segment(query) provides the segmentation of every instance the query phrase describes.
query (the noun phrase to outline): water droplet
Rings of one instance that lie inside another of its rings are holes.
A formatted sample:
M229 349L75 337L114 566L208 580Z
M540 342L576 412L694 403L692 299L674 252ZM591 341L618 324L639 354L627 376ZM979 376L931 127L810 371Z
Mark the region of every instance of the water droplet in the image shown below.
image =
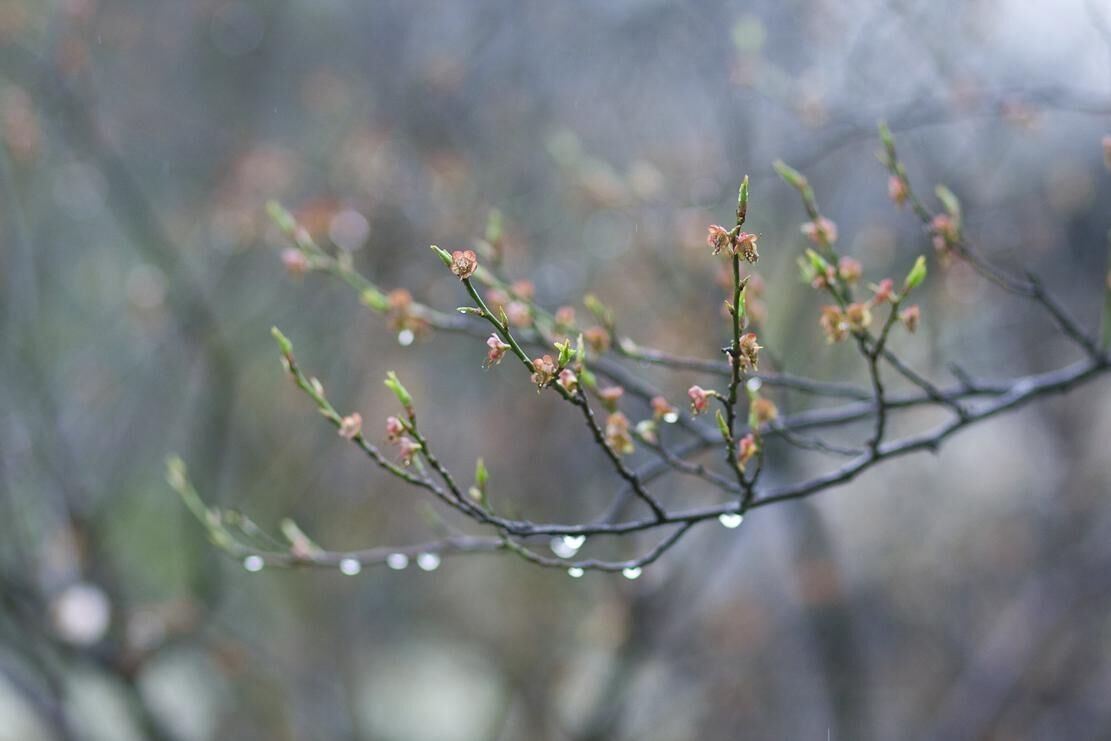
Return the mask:
M339 568L342 573L349 576L353 576L359 574L363 568L361 564L356 558L344 558L339 563Z
M624 569L623 568L622 573L625 578L630 580L634 580L640 577L642 570L640 567L628 567Z
M747 390L754 393L760 390L762 386L762 380L758 377L753 377L747 380L746 385Z
M584 570L579 567L570 567L567 572L570 577L576 579L581 578L584 574Z
M740 526L743 520L743 515L739 513L723 513L718 518L721 525L729 529L734 529Z
M417 563L420 568L425 571L433 571L438 568L441 562L441 557L437 553L425 552L427 553L422 553L417 556Z
M403 553L393 553L388 555L386 562L388 567L394 570L403 570L409 565L409 559L407 555Z
M264 567L265 563L264 559L255 553L246 557L243 561L243 565L246 570L253 573L261 571Z
M569 558L575 555L576 551L565 544L564 538L559 537L553 537L550 542L549 547L554 554L560 558Z
M411 329L403 329L398 333L397 340L401 346L406 347L411 346L415 339L415 335Z
M50 614L55 628L63 639L71 643L88 646L97 643L105 634L109 627L112 609L110 601L104 591L97 586L89 583L78 583L68 587L54 598L50 606Z
M567 535L562 538L566 546L577 551L583 546L587 538L584 535L574 536Z
M669 411L664 414L662 418L664 422L669 424L673 424L677 422L679 418L679 414L674 411Z

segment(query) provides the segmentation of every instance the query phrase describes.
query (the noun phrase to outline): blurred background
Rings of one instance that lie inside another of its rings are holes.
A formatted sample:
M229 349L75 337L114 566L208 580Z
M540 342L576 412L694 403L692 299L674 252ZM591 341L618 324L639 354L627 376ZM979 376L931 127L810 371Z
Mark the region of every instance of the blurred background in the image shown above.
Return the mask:
M484 455L495 499L533 519L588 520L603 510L616 484L604 459L584 441L581 420L509 365L483 371L484 344L468 336L426 335L407 346L346 287L324 276L289 277L263 204L276 198L380 285L449 311L466 297L426 247L465 248L483 234L491 208L504 214L508 273L534 281L539 302L552 309L594 291L616 310L621 331L653 347L714 359L728 334L705 226L732 218L739 178L752 176L749 228L759 233L767 316L760 337L784 369L823 379L864 379L864 364L846 345L827 346L817 323L818 298L797 279L803 208L770 167L778 157L805 171L868 280L901 276L930 241L911 215L888 202L874 124L888 119L919 190L944 182L963 200L968 235L1001 266L1037 272L1087 326L1097 327L1105 284L1111 189L1100 138L1111 131L1111 7L1101 0L844 0L473 2L301 0L0 0L0 739L212 739L1103 739L1111 737L1111 455L1111 388L1105 380L985 423L949 441L937 455L903 458L812 500L758 510L735 530L704 524L635 581L595 573L578 580L502 555L447 556L437 570L371 568L354 577L322 571L249 571L215 550L164 482L164 457L180 453L205 500L244 511L268 531L290 515L317 541L335 550L416 542L435 536L427 499L382 475L329 428L282 374L269 329L280 325L340 409L360 411L373 433L396 407L381 377L395 369L413 392L440 456L464 477ZM953 361L977 376L1005 379L1064 365L1076 356L1039 311L996 290L960 265L930 273L919 334L896 338L896 350L943 382ZM838 462L785 447L773 450L767 483L809 476ZM677 404L702 375L639 369ZM659 490L669 504L712 500L686 479L664 479ZM641 552L649 540L587 544L609 556ZM895 431L919 429L937 414L903 416ZM813 401L774 397L785 410Z

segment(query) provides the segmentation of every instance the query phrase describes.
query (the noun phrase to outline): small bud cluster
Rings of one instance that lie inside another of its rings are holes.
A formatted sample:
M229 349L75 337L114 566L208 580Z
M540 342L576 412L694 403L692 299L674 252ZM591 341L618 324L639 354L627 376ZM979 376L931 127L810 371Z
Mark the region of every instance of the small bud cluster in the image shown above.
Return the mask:
M653 417L658 420L662 419L666 421L674 421L678 415L678 410L672 405L663 396L656 396L651 399L650 404L653 413Z
M719 225L712 225L708 227L707 243L713 250L714 255L720 254L723 250L731 256L739 256L749 263L756 263L759 258L757 247L758 235L742 231L737 227L730 231Z
M958 224L955 218L947 214L937 214L933 219L930 226L933 246L944 266L950 261L952 252L960 237Z
M613 386L598 390L598 397L602 402L604 407L611 412L616 411L618 402L624 394L624 388L617 386Z
M518 328L526 328L531 326L533 322L532 312L528 303L532 300L535 290L533 284L526 280L519 280L509 285L508 289L492 288L486 293L486 302L495 315L505 314L510 324ZM570 320L573 324L573 313Z
M750 406L750 415L752 419L756 424L761 425L770 422L778 417L778 410L775 404L769 399L760 397L753 400Z
M836 267L814 253L810 253L810 262L804 262L804 276L816 290L835 288L839 282L849 286L857 284L862 277L863 267L859 261L851 257L841 257L838 261Z
M355 438L361 434L362 422L362 416L357 412L343 417L338 428L338 434L346 439L351 440Z
M570 394L575 394L578 390L579 384L577 375L570 368L564 368L559 374L557 382L564 390Z
M819 246L828 247L837 241L838 235L837 225L829 219L821 215L817 219L806 223L801 226L801 231L810 241Z
M909 199L909 193L904 179L897 175L893 174L889 177L888 184L888 196L893 203L897 206L901 206Z
M925 278L927 270L925 258L920 256L906 276L901 293L895 293L894 283L889 277L872 286L873 296L865 302L852 302L842 306L828 305L822 307L819 319L819 323L829 343L844 341L852 333L859 334L865 332L872 324L872 310L880 305L891 303L893 312L898 311L897 317L908 331L915 332L920 318L920 308L916 305L900 310L900 304L911 291L919 286ZM845 257L840 264L845 265Z
M500 337L495 333L491 333L486 342L488 349L486 363L486 367L490 367L496 365L501 362L505 354L512 346L502 341Z
M752 458L756 456L760 448L758 441L753 433L749 433L740 439L738 443L737 460L742 471Z
M717 396L717 391L706 390L697 385L693 385L688 390L688 396L691 401L691 409L693 414L699 415L709 410L709 399L713 398Z
M456 250L451 253L451 272L462 280L470 278L476 271L478 267L477 254L472 250L469 249L465 250Z
M539 387L543 387L549 384L555 379L558 369L557 365L551 355L547 354L532 360L533 371L531 375L531 379L534 384Z
M625 455L630 454L635 450L629 427L629 420L622 412L613 412L607 419L604 431L605 444L616 453Z
M428 329L427 322L415 314L412 296L408 290L399 288L390 292L386 297L386 308L388 327L395 332L409 331L416 335L425 333Z
M583 339L587 346L595 353L600 355L608 351L611 345L611 337L610 332L603 327L599 326L593 326L583 330Z
M420 444L408 434L410 428L407 423L395 416L389 416L386 421L386 440L397 447L401 463L406 466L411 465L414 456L422 449Z
M739 365L742 371L754 370L758 370L758 364L759 352L762 348L757 341L757 337L755 333L750 332L741 336L736 361Z
M298 277L309 271L310 267L310 263L308 257L299 249L290 247L283 250L281 254L281 259L284 266L287 271L291 276Z

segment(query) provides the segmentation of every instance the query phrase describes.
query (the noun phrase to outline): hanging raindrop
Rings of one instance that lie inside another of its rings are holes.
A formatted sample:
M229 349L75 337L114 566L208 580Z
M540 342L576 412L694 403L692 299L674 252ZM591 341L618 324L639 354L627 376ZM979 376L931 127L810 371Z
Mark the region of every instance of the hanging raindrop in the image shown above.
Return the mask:
M567 572L570 577L576 579L581 578L584 574L584 570L579 567L570 567Z
M362 565L356 558L343 558L339 563L339 568L342 573L349 576L353 576L359 574L362 569Z
M243 561L243 565L246 570L253 573L261 571L264 567L265 563L264 559L255 553L246 557Z
M440 556L436 553L426 552L427 553L422 553L417 556L417 564L423 571L433 571L438 568L441 562Z
M407 555L403 553L392 553L387 556L386 563L389 568L395 570L403 570L409 565L409 559Z
M567 547L577 551L585 544L586 537L582 535L577 536L565 535L563 538L564 543Z
M734 529L740 526L743 520L743 515L739 513L723 513L718 518L721 525L728 529Z
M413 331L409 329L403 329L398 333L397 340L402 347L406 347L411 346L415 339L415 335Z
M625 578L630 580L634 580L640 577L642 570L640 567L628 567L623 569L622 573Z

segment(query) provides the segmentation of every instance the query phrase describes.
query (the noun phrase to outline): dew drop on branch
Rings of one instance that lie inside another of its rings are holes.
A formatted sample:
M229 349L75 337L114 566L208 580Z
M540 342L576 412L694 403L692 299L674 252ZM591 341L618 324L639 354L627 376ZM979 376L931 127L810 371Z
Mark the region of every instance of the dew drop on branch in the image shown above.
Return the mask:
M255 553L244 558L243 563L243 567L249 572L255 573L261 571L264 567L265 563L263 558Z
M585 542L585 538L578 536L558 536L551 539L550 544L550 548L555 555L564 559L573 557Z
M579 567L570 567L567 572L570 577L576 579L581 578L584 574L584 570Z
M422 553L417 556L417 563L418 567L425 571L433 571L439 567L441 562L440 556L437 553L427 552L426 553Z
M415 339L415 335L413 331L409 329L403 329L398 333L397 338L399 344L403 347L411 346Z
M361 563L355 558L347 557L349 558L343 558L339 563L339 569L344 575L353 576L359 574L362 569Z
M740 526L743 520L743 515L739 513L723 513L718 518L718 520L722 526L728 529L734 529Z
M392 553L387 556L386 563L389 568L395 570L403 570L409 565L409 559L407 555L403 553Z
M640 577L642 570L640 567L628 567L624 569L623 568L622 573L625 578L629 580L634 580Z

